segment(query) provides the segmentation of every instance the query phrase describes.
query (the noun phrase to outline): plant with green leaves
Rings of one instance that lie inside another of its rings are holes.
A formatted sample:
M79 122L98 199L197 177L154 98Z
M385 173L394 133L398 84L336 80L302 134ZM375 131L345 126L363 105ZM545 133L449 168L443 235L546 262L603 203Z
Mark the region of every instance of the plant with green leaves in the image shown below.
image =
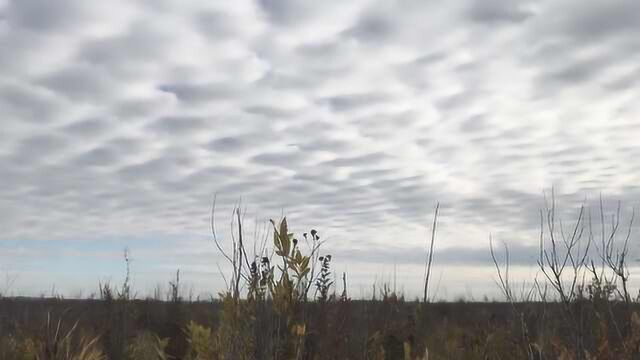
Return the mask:
M165 350L169 343L169 339L162 339L155 334L147 331L143 331L136 335L131 344L128 346L127 357L133 360L167 360L170 358L166 355Z
M293 302L303 300L306 296L306 284L304 283L311 271L309 264L311 257L302 255L298 245L298 241L293 234L288 231L288 224L285 216L277 227L273 220L271 220L273 227L273 238L275 250L275 254L279 256L282 261L282 265L278 265L280 276L279 281L271 283L269 289L272 295L278 311L282 314L288 313Z
M191 321L186 328L186 333L189 345L185 358L188 360L212 360L220 358L218 351L219 342L216 337L216 333L211 329Z
M26 337L21 342L14 338L9 338L7 344L16 352L22 353L13 359L26 360L106 360L107 359L97 345L99 337L92 337L80 336L77 329L79 321L77 321L70 327L65 326L63 319L64 313L55 322L50 311L47 316L43 332L36 337ZM3 354L2 359L12 359L11 354Z
M330 288L334 283L331 277L330 264L332 257L331 255L326 255L319 258L321 265L321 269L318 277L316 280L316 293L319 293L319 301L323 303L328 300L328 295Z

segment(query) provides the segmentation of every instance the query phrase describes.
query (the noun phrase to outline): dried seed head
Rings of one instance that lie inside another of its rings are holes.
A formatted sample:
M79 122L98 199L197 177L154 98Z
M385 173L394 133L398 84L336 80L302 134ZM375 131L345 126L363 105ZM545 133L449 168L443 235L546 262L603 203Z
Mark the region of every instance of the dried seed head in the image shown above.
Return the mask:
M315 237L317 233L318 232L314 229L313 229L310 231L311 235Z

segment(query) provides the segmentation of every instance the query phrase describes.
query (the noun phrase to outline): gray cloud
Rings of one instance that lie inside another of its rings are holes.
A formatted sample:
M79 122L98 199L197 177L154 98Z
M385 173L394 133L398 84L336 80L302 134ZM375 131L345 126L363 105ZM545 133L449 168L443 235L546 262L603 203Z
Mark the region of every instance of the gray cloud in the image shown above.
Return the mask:
M285 69L280 69L276 70L268 70L264 76L259 80L259 84L265 86L275 89L306 90L311 89L323 84L327 81L326 77L320 76L316 74L310 74L306 76L290 72Z
M79 156L76 161L77 166L84 167L88 166L101 167L112 165L116 164L122 155L114 149L102 147L91 150Z
M151 96L137 99L128 99L117 103L114 109L114 115L130 119L133 118L144 118L157 115L163 113L163 110L170 108L174 105L175 99L173 95L163 93L162 95Z
M65 104L53 93L44 89L27 84L0 83L0 105L3 110L4 117L10 117L15 119L40 123L51 122L57 119L63 109Z
M568 14L564 14L564 18L561 26L571 35L581 40L590 42L594 40L610 37L614 37L623 34L631 37L640 31L635 16L640 10L640 3L630 0L615 0L610 2L593 4L592 6L571 6L572 13ZM570 5L576 5L579 4L575 2Z
M237 23L234 22L231 14L220 11L203 11L195 16L197 28L207 37L213 40L220 40L220 38L224 38L233 39L233 36L238 34L241 30L237 28Z
M158 181L158 180L175 179L178 175L179 167L174 159L158 158L140 163L126 166L119 170L118 172L124 181L131 182Z
M263 116L266 118L271 119L287 118L295 116L296 111L294 110L272 106L258 105L252 105L254 106L249 106L244 109L247 112L251 114Z
M303 163L305 159L304 155L298 151L292 150L293 151L279 152L270 152L257 155L252 158L252 162L258 164L279 166L285 168L294 167Z
M221 99L227 99L233 96L236 91L228 86L230 84L166 84L158 86L161 91L175 94L178 99L182 101L195 103L215 101Z
M65 95L71 101L92 100L96 102L108 97L111 91L117 89L117 84L113 82L110 78L101 68L84 65L79 65L74 67L70 67L49 75L41 80L41 84L48 88L53 92Z
M351 157L341 157L328 161L324 162L323 165L335 167L350 167L348 166L359 167L364 165L375 164L379 164L385 160L390 158L390 156L384 153L372 153L366 155Z
M525 32L530 40L529 46L523 48L525 66L533 66L541 76L536 84L537 90L536 98L544 97L543 93L564 91L572 86L588 87L592 93L599 92L606 88L611 78L620 76L615 69L623 69L634 63L640 52L638 37L640 29L632 20L632 13L637 12L638 6L636 2L623 0L602 4L593 4L593 6L581 6L576 2L570 1L548 4L543 8L545 17L537 17Z
M258 0L257 3L271 21L276 24L281 25L293 25L301 22L313 15L318 6L308 2L297 0Z
M38 0L26 0L22 1L10 0L6 12L6 17L11 25L19 27L23 27L39 31L50 31L54 30L67 29L86 15L88 7L80 2L66 0L56 3Z
M173 50L171 46L172 35L165 27L151 22L141 21L127 25L125 33L121 32L110 36L92 39L82 44L81 48L77 49L77 61L90 64L96 67L106 69L111 76L119 80L136 78L154 71L170 57Z
M208 148L209 148L215 151L222 152L236 152L248 148L251 144L246 142L241 139L234 137L223 137L218 139L214 140L208 144Z
M69 125L65 126L61 131L74 136L87 138L91 137L95 137L111 132L114 126L113 122L107 119L103 118L91 118L89 119L76 121Z
M363 15L354 26L345 32L344 35L349 37L353 37L365 42L383 42L388 39L395 32L395 22L388 17L382 14L373 12Z
M577 86L603 76L606 72L607 67L611 64L611 59L606 57L598 57L574 62L567 65L560 65L557 69L552 69L545 74L543 81L549 82L553 84L557 84L559 87L566 86Z
M473 115L462 122L460 129L463 132L468 132L472 133L484 130L487 126L487 122L486 118L482 115Z
M168 135L185 135L198 132L204 130L205 127L208 121L204 118L200 117L186 116L171 116L158 119L150 124L149 124L148 128L154 131Z
M57 134L43 134L27 138L19 144L18 148L14 155L15 155L14 165L22 166L32 166L42 164L47 162L70 146L69 139Z
M371 106L390 101L391 99L389 95L381 93L362 93L360 94L349 94L336 96L321 100L321 102L327 103L333 111L340 112L355 110L365 107Z
M292 143L291 145L295 146L304 151L312 152L321 151L325 151L334 153L338 154L348 152L355 150L355 146L351 142L344 140L326 138L316 139L308 142L305 138L301 138L299 142Z
M534 15L532 10L528 9L525 2L516 2L500 0L490 0L488 1L474 1L469 10L469 15L472 20L477 22L490 24L506 22L507 23L519 23L524 21Z

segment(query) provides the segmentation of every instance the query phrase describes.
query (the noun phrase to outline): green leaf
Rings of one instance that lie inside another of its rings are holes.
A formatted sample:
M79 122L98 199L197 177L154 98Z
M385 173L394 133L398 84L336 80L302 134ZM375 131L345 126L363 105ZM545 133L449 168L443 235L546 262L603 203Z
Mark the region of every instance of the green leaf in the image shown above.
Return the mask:
M308 266L310 259L308 256L304 256L302 259L302 261L300 262L300 266L303 270L304 269L308 270Z
M280 227L279 232L282 237L283 233L286 237L286 234L288 234L288 227L286 217L284 217L280 224Z
M282 250L282 246L281 244L279 235L274 226L274 245L276 248L277 249L281 251ZM283 255L277 254L281 256Z
M280 237L280 242L282 246L281 249L288 256L289 252L290 254L291 246L291 241L289 240L288 233L288 229L286 217L284 217L280 225L280 229L279 233Z

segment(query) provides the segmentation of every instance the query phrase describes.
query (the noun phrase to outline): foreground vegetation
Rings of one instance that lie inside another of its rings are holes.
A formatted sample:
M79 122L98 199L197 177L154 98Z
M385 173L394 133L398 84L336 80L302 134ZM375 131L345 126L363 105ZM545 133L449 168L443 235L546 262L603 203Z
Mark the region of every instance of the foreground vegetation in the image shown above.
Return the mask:
M428 296L429 276L433 253L437 212L434 218L431 241L426 258L424 297L421 301L407 301L384 286L368 300L354 300L349 297L346 273L336 280L331 269L333 256L322 252L323 241L315 229L299 237L289 232L286 218L271 224L270 239L253 239L249 245L244 237L240 210L234 211L235 233L227 247L219 242L212 221L213 240L233 270L227 279L227 287L216 300L192 301L181 297L179 272L171 282L167 301L133 299L127 280L119 287L101 283L99 300L35 299L0 298L0 359L84 360L99 359L411 359L640 359L640 309L638 298L630 292L628 259L633 218L626 227L620 224L620 207L614 214L606 215L601 202L599 214L601 229L594 231L589 210L581 206L570 228L557 218L554 200L541 213L540 250L538 261L539 276L530 283L514 287L509 276L509 250L497 251L490 239L490 254L496 269L496 281L507 301L498 303L433 303ZM248 248L256 249L252 255L247 252Z

